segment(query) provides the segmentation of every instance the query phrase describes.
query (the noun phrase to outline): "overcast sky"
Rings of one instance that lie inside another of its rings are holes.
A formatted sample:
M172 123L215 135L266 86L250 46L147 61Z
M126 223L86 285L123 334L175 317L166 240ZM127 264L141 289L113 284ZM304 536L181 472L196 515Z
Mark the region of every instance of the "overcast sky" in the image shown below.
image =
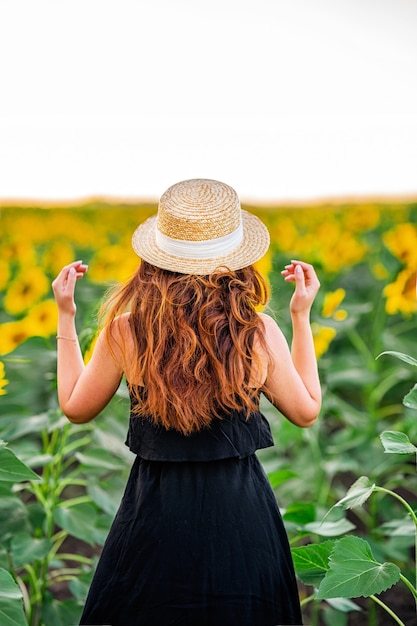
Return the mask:
M159 196L168 186L182 179L196 177L216 178L233 185L243 199L279 200L350 195L417 194L417 0L0 0L0 198L62 199L101 195L137 198Z

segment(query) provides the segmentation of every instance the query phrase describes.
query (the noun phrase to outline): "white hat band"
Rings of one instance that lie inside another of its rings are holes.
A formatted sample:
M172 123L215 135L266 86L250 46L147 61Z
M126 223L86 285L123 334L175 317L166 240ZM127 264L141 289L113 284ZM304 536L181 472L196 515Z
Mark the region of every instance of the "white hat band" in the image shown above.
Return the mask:
M233 251L239 246L243 239L243 227L241 222L237 229L226 235L221 237L200 241L184 240L180 240L169 237L160 232L155 226L155 237L157 245L162 251L177 257L188 259L196 259L200 260L213 258L225 255Z

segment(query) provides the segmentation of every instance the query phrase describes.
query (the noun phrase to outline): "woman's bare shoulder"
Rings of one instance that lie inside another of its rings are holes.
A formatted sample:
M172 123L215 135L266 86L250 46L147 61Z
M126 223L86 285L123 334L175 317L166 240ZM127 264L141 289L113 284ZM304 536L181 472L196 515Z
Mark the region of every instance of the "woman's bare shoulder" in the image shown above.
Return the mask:
M127 353L130 353L133 339L131 330L130 319L130 313L124 313L115 317L103 330L109 346L113 355L115 356L117 361L124 364L126 360Z
M282 335L282 332L277 322L269 315L263 312L258 314L262 322L262 329L264 333L265 338L273 336Z
M285 365L291 357L287 340L283 332L276 321L269 315L264 313L263 313L259 313L262 324L260 329L263 341L260 342L261 352L262 356L267 355L269 366L273 364L278 368Z
M264 312L259 312L258 315L264 323L268 324L274 321L272 317Z
M111 321L110 326L110 335L116 340L121 338L126 339L131 336L130 313L131 312L127 312L117 316Z

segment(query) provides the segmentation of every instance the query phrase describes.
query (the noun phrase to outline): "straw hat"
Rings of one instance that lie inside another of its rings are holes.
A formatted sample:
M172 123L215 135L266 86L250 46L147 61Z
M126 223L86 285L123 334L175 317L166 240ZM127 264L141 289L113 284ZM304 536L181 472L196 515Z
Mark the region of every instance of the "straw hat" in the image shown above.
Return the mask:
M161 196L157 215L151 217L137 227L132 238L132 246L139 257L160 268L185 274L206 275L221 267L237 270L254 263L265 254L269 246L269 234L266 227L257 216L242 210L237 194L230 186L218 181L207 179L191 179L174 184Z

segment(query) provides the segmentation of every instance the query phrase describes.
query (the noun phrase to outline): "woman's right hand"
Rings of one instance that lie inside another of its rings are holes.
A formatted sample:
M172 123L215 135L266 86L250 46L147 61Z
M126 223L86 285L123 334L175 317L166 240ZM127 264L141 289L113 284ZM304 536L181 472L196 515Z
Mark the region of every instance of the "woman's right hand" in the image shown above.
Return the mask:
M281 272L286 282L295 282L295 290L290 302L290 310L292 314L296 314L310 311L310 309L320 287L320 283L312 265L299 260L291 260L290 264L285 266L285 269Z
M88 269L88 266L82 263L82 261L76 261L64 267L52 283L52 286L56 302L60 313L67 313L75 316L76 308L74 297L75 287L76 281L84 276Z

